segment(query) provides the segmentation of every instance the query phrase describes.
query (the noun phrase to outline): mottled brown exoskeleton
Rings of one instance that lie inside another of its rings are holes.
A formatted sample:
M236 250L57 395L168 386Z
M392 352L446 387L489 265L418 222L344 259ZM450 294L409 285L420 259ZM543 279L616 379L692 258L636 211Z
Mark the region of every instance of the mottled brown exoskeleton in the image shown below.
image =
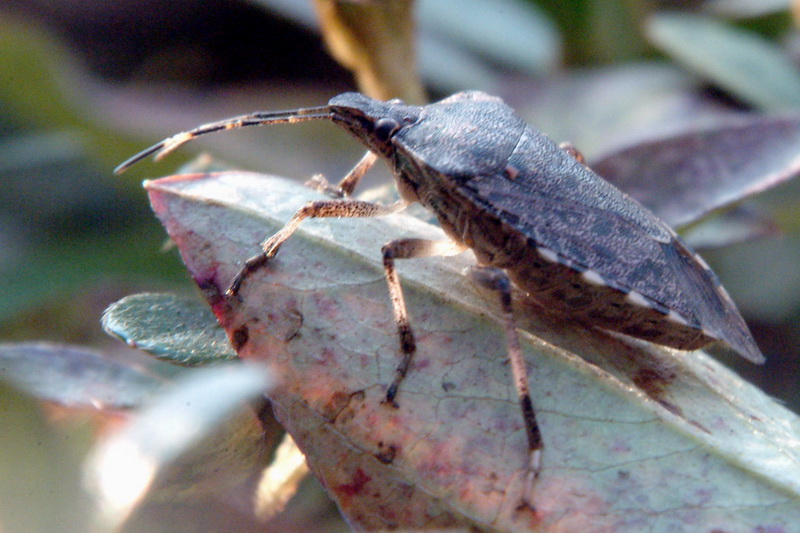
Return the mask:
M643 206L587 168L572 150L559 147L543 134L528 126L501 99L479 92L462 92L436 103L420 107L396 101L380 102L354 92L333 97L327 106L279 112L255 113L209 124L172 137L140 153L118 167L117 173L152 153L161 156L201 134L246 126L328 119L343 127L370 149L367 154L336 187L319 178L312 185L340 199L315 200L302 207L282 229L262 244L263 252L247 261L226 292L234 298L250 274L266 264L306 217L369 217L397 212L417 201L435 214L449 240L435 242L411 238L391 241L383 246L383 263L400 338L402 358L385 398L392 406L416 348L394 262L398 259L452 255L470 249L478 260L470 276L499 295L510 359L526 427L529 450L529 489L539 469L543 443L528 390L528 377L517 336L512 309L512 283L537 302L585 324L683 350L694 350L719 340L752 362L761 363L764 359L739 312L713 272L701 258L687 248L674 231ZM349 198L360 179L380 155L393 170L401 200L388 206Z

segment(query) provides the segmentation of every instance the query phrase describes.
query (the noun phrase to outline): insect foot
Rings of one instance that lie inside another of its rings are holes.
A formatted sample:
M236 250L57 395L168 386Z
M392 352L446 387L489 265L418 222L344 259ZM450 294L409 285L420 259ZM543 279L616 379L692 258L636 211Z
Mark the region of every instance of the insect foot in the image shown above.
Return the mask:
M377 155L371 151L368 151L349 173L335 186L331 185L325 177L321 174L316 174L304 184L308 187L321 192L335 198L340 198L349 197L352 193L355 187L363 176L375 162L377 159Z
M262 253L248 260L229 286L228 295L239 295L244 282L268 261L306 218L334 217L349 218L380 216L398 212L417 201L434 214L449 240L396 239L383 246L383 264L399 338L400 361L385 399L393 405L412 362L417 347L394 261L421 257L453 255L470 248L479 263L470 276L497 294L503 315L508 358L511 362L528 444L527 483L532 487L546 450L528 388L528 377L513 318L512 284L529 298L571 321L682 350L695 350L712 343L723 343L756 364L765 360L735 305L710 268L656 215L582 164L575 149L562 149L542 133L526 124L500 99L481 92L460 92L439 102L419 107L397 101L381 102L353 92L333 97L326 106L275 112L261 112L212 123L172 137L141 152L119 166L117 173L149 155L159 156L202 134L248 126L328 120L345 129L368 149L368 153L335 187L316 179L315 186L337 198L310 202L300 208L282 229L264 243ZM378 158L384 159L393 172L401 201L388 205L349 199L362 177Z
M251 258L246 261L243 267L235 277L225 291L225 296L229 298L237 297L242 285L243 281L254 272L260 269L267 264L268 258L266 254L262 253Z

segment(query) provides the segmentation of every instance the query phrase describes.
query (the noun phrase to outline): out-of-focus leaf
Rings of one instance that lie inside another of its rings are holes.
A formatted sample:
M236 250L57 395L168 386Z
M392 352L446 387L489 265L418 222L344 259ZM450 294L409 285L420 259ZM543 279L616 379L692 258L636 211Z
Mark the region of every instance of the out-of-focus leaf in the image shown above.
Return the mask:
M498 86L498 75L496 67L491 66L481 59L448 41L441 41L435 36L421 36L419 40L419 69L427 84L431 89L447 95L467 88L485 90L491 92Z
M9 324L20 319L21 315L46 309L64 311L66 302L77 290L83 295L97 293L99 285L143 275L151 281L164 279L177 272L174 259L159 252L159 242L148 248L145 241L159 230L144 216L148 208L140 195L127 199L121 193L138 185L136 180L109 179L111 165L134 150L111 133L106 125L99 127L92 122L95 106L85 103L90 93L83 84L89 77L61 43L31 24L7 15L5 8L0 20L0 72L11 74L0 77L0 177L4 192L0 204L0 325L5 336L17 336ZM42 322L66 324L76 317L52 313Z
M48 425L40 409L39 401L22 393L8 384L5 380L0 379L0 473L0 527L5 532L88 531L88 499L80 488L80 473L75 434L67 432L58 432Z
M50 298L60 297L97 282L97 278L101 275L106 279L110 276L131 276L132 271L158 279L179 279L185 275L179 272L179 266L173 257L162 252L163 236L156 234L157 226L144 223L142 227L116 232L111 242L108 235L93 234L76 242L60 241L26 250L15 257L7 257L0 267L0 291L4 295L0 302L0 321L6 320Z
M21 131L14 129L7 135L0 134L0 176L4 193L0 199L0 218L5 223L16 226L16 237L29 246L44 234L48 236L62 231L65 239L74 234L86 234L93 228L93 223L100 222L110 228L119 226L123 220L129 225L132 218L142 212L140 199L138 211L135 202L126 201L119 193L118 187L106 180L107 172L100 170L92 163L78 131L44 132L26 132L23 125ZM12 125L15 118L7 116L0 102L0 124Z
M242 404L238 409L221 418L208 435L185 449L174 459L164 464L157 474L143 500L125 524L125 533L150 533L154 531L180 531L187 528L192 531L224 531L228 533L260 533L266 530L254 504L257 484L262 471L268 466L274 439L266 438L263 428L252 409ZM171 432L171 425L156 429L162 432Z
M719 275L724 277L727 288L736 295L740 310L755 319L775 323L796 324L800 305L800 238L795 234L781 238L753 242L721 251L710 250L704 253L704 257L713 262ZM785 347L785 352L800 357L800 344L795 342Z
M22 24L12 18L4 18L0 23L0 46L4 52L0 57L0 71L8 73L24 73L24 75L6 76L0 78L0 99L10 105L21 116L33 118L36 125L45 126L74 124L77 117L67 104L57 80L56 67L76 66L65 50L43 32L37 31L31 26Z
M308 474L309 470L304 456L290 435L286 433L276 451L274 460L262 474L255 499L256 513L262 520L268 520L284 509L287 502L296 494L299 484Z
M641 58L646 46L641 30L642 22L653 9L652 2L622 2L618 0L592 0L588 2L576 2L584 6L586 19L585 26L586 35L582 41L581 51L591 63L601 64ZM573 32L576 25L573 21L570 25Z
M425 102L424 90L417 74L416 66L413 0L384 0L380 2L352 2L337 0L314 0L321 23L322 32L331 53L339 62L354 73L360 90L371 97L386 100L393 98L401 98L411 103L421 103Z
M470 260L463 258L417 260L399 265L419 345L413 366L399 393L397 410L380 403L397 364L398 343L380 260L380 245L396 237L442 238L441 231L404 215L362 220L308 220L267 267L247 280L237 301L224 299L220 293L265 236L281 227L298 206L320 195L281 179L243 173L225 173L206 176L176 176L147 184L153 207L180 249L191 275L204 288L216 316L237 342L240 357L269 360L284 381L270 396L276 412L346 516L356 527L474 527L505 531L537 527L543 531L638 531L653 525L653 515L664 530L789 528L800 519L800 452L793 445L800 431L798 418L700 352L686 354L587 330L518 302L519 318L545 445L543 468L533 495L537 513L519 509L527 454L523 427L503 347L499 313L483 293L459 274Z
M86 472L87 485L96 499L98 525L111 530L126 519L134 507L138 505L158 475L174 465L177 459L191 451L217 431L238 412L246 402L262 394L275 382L262 365L246 364L195 370L185 375L122 428L97 445L87 461ZM203 463L194 458L187 463L193 467L182 469L182 475L171 474L172 481L187 485L195 489L201 479L224 495L227 488L222 481L229 474L219 466L242 452L236 448L243 436L227 429L217 434L219 442L200 451L210 459L215 455L214 468L200 468ZM255 452L247 451L246 477L253 478L263 465L264 458L256 445Z
M114 135L106 125L99 125L91 120L96 109L85 101L97 90L96 84L81 65L79 59L73 56L63 44L41 29L10 16L3 16L0 20L0 72L14 74L0 77L0 102L6 112L23 121L26 126L51 130L58 129L73 133L71 149L79 150L90 159L103 161L106 168L111 168L128 154L134 152L134 147L121 136ZM131 190L134 184L125 180L113 180L102 186L119 190Z
M532 3L515 0L473 0L469 5L469 9L464 9L464 4L458 0L417 0L417 15L423 36L435 37L440 41L458 44L478 57L488 58L494 63L521 72L534 75L551 70L556 66L560 55L560 39L554 24Z
M126 297L110 306L103 314L102 323L104 330L131 346L149 353L162 360L185 366L194 366L229 360L237 358L224 331L219 325L206 304L197 298L180 296L173 294L158 294L146 293Z
M696 80L672 65L653 63L636 63L622 66L571 71L536 82L505 83L498 93L529 122L558 142L569 141L591 161L594 156L654 138L684 131L689 127L712 122L731 114L731 110L698 91Z
M718 214L687 228L682 231L682 238L695 250L706 250L714 248L721 248L753 240L770 237L777 237L780 233L780 229L774 219L756 210L740 205Z
M159 378L111 359L99 353L72 346L44 343L0 344L0 378L5 378L42 400L51 401L69 407L91 406L114 409L135 407L140 405L158 389L163 383Z
M695 14L663 13L652 16L646 27L648 37L654 45L702 76L744 101L764 110L773 111L800 109L800 73L787 55L775 45L747 31L734 28L716 20Z
M470 9L465 9L458 1L416 0L415 18L418 28L416 35L417 62L420 73L428 85L442 92L449 93L467 89L496 90L499 80L497 67L537 75L553 69L558 62L561 52L561 39L555 26L543 12L529 2L513 0L470 2ZM312 30L318 31L319 24L309 2L297 2L293 0L251 0Z
M318 30L319 26L319 22L312 3L310 2L298 2L294 0L249 0L253 3L265 7L267 10L278 13L282 16L309 29Z
M59 131L3 137L0 146L0 174L18 173L27 168L53 164L59 164L68 163L73 165L78 164L85 155L81 143L77 141L78 135L73 131Z
M791 4L791 0L709 0L704 3L703 8L707 11L719 15L745 18L762 16L778 12L790 10Z
M784 182L796 176L800 170L800 115L767 117L753 116L731 119L725 125L638 144L606 156L592 163L591 167L602 176L647 206L670 225L679 226L692 222L714 210L731 204Z

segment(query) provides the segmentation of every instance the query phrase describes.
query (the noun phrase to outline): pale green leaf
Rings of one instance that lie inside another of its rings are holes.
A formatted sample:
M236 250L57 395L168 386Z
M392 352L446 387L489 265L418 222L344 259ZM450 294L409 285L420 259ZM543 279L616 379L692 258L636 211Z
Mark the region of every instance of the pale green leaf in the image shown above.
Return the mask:
M704 78L714 83L744 101L764 110L774 111L800 108L800 73L787 54L772 43L752 33L729 26L717 20L695 14L663 13L652 17L647 27L647 33L650 40L666 53L687 66Z
M81 347L41 342L0 344L0 378L8 380L41 400L54 402L67 407L83 408L91 406L109 409L124 409L139 406L164 383L157 377L96 352Z
M270 395L276 413L349 520L358 527L474 527L508 531L538 526L541 531L751 531L768 527L790 529L800 521L800 424L797 417L702 352L687 353L627 340L572 325L531 306L517 306L535 403L544 439L543 469L533 495L537 512L519 511L527 453L523 427L493 299L459 274L470 261L467 257L407 261L399 266L419 347L394 409L381 403L398 361L398 343L380 260L380 245L396 237L441 237L440 230L402 214L379 219L306 221L268 266L248 280L241 289L241 302L219 296L247 258L259 251L258 243L278 229L298 207L318 194L281 179L242 172L170 178L146 184L155 211L180 249L191 276L202 286L229 333L239 339L240 357L268 361L282 378L282 386Z
M198 298L180 296L173 294L158 294L146 293L126 297L110 306L103 314L102 324L105 331L130 345L171 363L187 366L195 366L233 359L237 357L230 345L224 331L207 305Z

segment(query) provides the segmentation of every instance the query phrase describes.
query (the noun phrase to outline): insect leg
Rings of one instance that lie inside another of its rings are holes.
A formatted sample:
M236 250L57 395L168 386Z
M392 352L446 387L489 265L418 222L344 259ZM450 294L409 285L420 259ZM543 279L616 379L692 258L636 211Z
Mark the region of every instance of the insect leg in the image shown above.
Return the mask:
M322 174L315 174L305 185L321 192L337 198L349 197L364 175L374 164L378 158L377 154L371 151L367 151L360 161L343 178L336 186L331 185Z
M451 240L432 241L424 239L408 238L394 240L384 245L382 249L384 268L395 319L398 329L400 341L402 359L396 370L393 381L387 390L386 403L395 405L394 399L400 383L405 376L416 349L416 344L409 320L406 306L401 286L394 263L396 259L405 259L435 256L449 256L458 254L467 249L464 245Z
M541 433L536 420L536 416L530 394L527 370L520 345L514 317L512 304L511 283L505 271L499 268L492 267L474 266L467 271L468 276L482 286L497 292L500 298L501 307L504 319L504 325L508 355L510 361L527 435L530 458L528 467L529 475L526 481L526 494L531 494L533 483L540 469L543 444Z
M233 280L225 292L229 298L237 295L244 280L267 263L278 251L280 247L296 230L305 218L325 218L329 217L352 218L380 216L402 211L408 204L402 200L388 205L364 201L345 199L336 200L325 200L311 201L298 210L286 224L276 233L262 244L263 252L247 260L243 267Z

